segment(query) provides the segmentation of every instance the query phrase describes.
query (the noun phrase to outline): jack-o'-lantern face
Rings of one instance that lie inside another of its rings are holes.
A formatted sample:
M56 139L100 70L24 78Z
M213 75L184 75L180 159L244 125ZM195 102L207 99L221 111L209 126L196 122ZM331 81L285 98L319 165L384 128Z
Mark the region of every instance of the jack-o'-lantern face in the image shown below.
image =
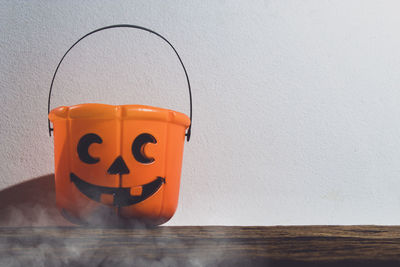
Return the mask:
M82 194L95 201L111 205L120 207L132 205L140 202L152 196L165 182L165 178L159 176L149 183L132 187L111 187L101 186L89 183L82 179L72 172L70 174L71 183L72 181ZM150 143L157 144L157 141L154 136L148 133L142 133L135 138L131 145L132 156L136 161L142 164L151 164L156 160L152 157L148 157L144 152L145 144ZM89 148L93 143L102 144L103 142L102 138L98 135L94 133L88 133L81 137L77 146L77 151L79 158L83 163L90 164L96 164L100 161L100 157L94 157L89 154ZM122 181L122 175L129 174L130 170L122 156L115 157L115 159L106 172L111 175L118 175ZM112 200L107 202L108 201L105 199Z

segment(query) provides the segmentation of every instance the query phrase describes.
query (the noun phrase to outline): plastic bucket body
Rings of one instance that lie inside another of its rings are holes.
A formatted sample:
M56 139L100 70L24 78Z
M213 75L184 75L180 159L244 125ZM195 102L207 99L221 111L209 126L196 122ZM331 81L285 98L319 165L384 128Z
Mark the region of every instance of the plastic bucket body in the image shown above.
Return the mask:
M54 136L55 170L56 204L63 214L83 222L92 222L97 219L103 220L102 216L139 220L149 224L157 225L168 221L173 215L176 209L178 200L183 151L186 130L190 124L190 118L182 113L170 110L140 105L123 105L117 106L102 104L82 104L68 107L63 106L53 109L49 114L49 118L53 125Z

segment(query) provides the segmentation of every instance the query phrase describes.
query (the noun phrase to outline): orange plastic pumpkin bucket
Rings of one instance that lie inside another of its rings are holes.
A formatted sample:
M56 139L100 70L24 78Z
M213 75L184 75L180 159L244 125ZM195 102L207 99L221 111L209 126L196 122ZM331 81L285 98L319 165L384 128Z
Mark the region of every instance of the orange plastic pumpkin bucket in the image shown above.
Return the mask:
M54 132L55 179L56 203L63 215L73 222L103 224L125 221L134 222L140 221L146 224L157 225L168 221L173 215L176 209L178 200L183 150L185 135L190 140L192 105L190 84L186 70L176 50L165 38L151 30L138 26L125 24L108 26L88 33L71 46L64 55L56 68L50 88L48 105L49 133ZM189 89L190 103L190 118L182 113L171 110L141 105L80 104L68 107L63 106L50 110L50 99L55 76L60 65L67 54L79 41L96 32L107 29L122 27L135 28L155 34L167 42L177 55L185 73ZM53 125L51 129L50 120Z

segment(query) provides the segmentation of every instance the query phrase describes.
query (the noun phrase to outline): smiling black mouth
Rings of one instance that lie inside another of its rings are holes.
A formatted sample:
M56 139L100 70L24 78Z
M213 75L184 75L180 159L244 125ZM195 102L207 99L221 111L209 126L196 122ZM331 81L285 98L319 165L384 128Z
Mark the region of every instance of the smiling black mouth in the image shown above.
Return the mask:
M129 206L143 201L151 196L158 191L158 190L165 182L165 178L159 177L147 184L145 184L135 188L141 187L141 194L138 196L131 196L131 187L106 187L94 185L84 181L74 174L70 172L70 179L75 185L79 191L89 198L93 200L101 203L101 196L104 194L113 196L113 201L112 205L120 207L125 206Z

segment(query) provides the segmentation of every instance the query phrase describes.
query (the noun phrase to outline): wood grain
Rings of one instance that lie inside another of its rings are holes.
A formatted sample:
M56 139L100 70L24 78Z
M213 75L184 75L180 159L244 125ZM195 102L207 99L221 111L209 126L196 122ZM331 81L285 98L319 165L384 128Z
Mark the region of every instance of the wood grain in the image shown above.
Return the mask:
M305 226L249 227L197 226L195 227L160 227L149 229L89 228L77 227L51 228L0 228L0 266L27 266L25 264L49 266L400 266L400 226Z

